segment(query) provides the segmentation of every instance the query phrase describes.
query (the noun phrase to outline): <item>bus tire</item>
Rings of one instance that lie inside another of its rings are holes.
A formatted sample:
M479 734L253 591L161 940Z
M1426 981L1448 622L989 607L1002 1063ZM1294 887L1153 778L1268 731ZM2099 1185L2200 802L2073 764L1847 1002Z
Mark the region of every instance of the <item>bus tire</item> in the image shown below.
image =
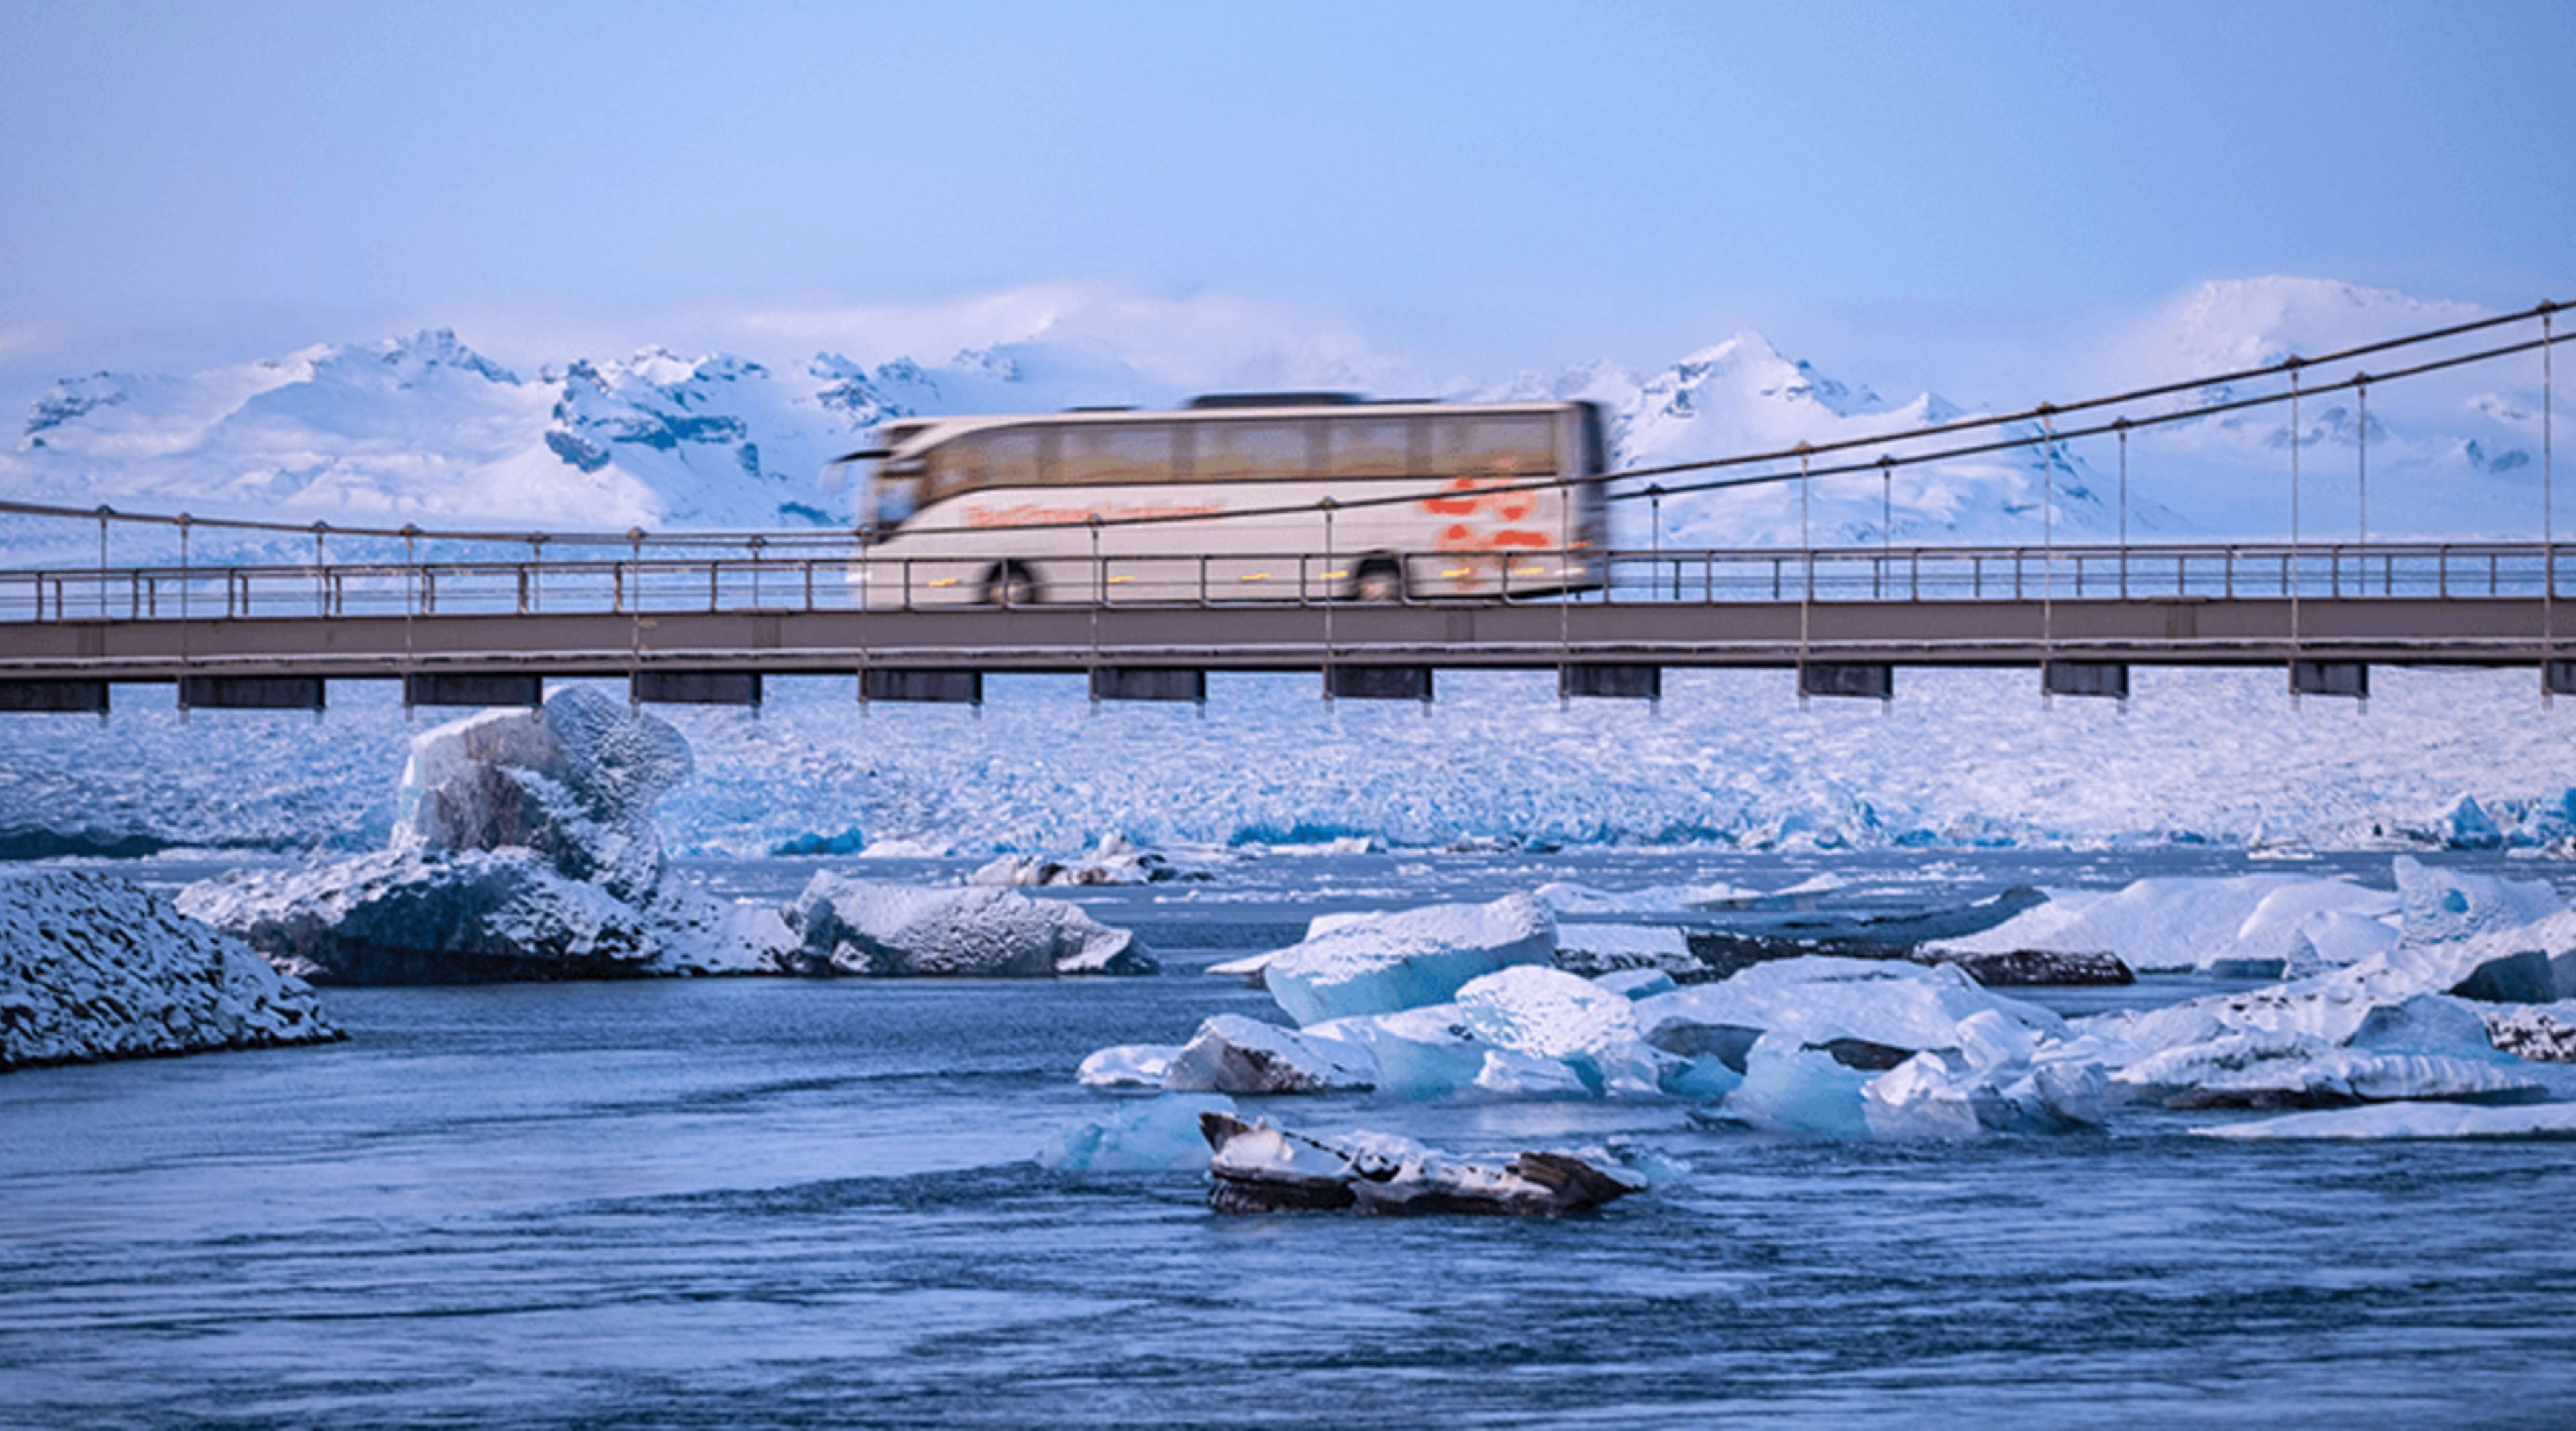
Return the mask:
M1043 591L1030 568L1015 560L996 564L986 575L983 587L984 604L1016 607L1038 605L1044 600Z
M1392 558L1382 556L1365 559L1357 568L1353 579L1351 599L1362 602L1400 602L1406 598L1406 582L1402 565Z

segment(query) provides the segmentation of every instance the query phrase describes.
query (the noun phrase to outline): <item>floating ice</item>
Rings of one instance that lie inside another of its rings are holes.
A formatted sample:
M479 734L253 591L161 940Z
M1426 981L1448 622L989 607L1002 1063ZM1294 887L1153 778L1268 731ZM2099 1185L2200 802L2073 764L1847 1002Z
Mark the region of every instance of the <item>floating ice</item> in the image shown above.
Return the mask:
M1349 1209L1365 1215L1449 1214L1551 1216L1590 1209L1642 1189L1643 1181L1563 1153L1525 1152L1499 1168L1461 1161L1404 1138L1360 1132L1327 1142L1220 1113L1206 1114L1200 1126L1211 1149L1209 1206L1224 1213Z
M797 956L807 968L870 976L1045 977L1078 974L1148 974L1159 967L1130 931L1104 926L1073 905L1053 900L1034 900L1013 890L983 887L926 889L861 880L826 871L814 874L785 917L802 941Z
M1643 1041L1635 1013L1637 1005L1624 995L1559 970L1528 966L1509 968L1471 981L1458 991L1455 1004L1469 1033L1493 1049L1559 1064L1573 1074L1587 1090L1597 1093L1643 1095L1656 1093L1670 1060ZM1492 1087L1480 1071L1479 1086Z
M1116 1172L1194 1169L1206 1166L1210 1149L1201 1131L1201 1119L1208 1114L1231 1115L1235 1106L1230 1098L1208 1093L1170 1093L1156 1098L1130 1101L1117 1106L1106 1119L1087 1122L1065 1131L1035 1155L1040 1166L1061 1172Z
M1100 1049L1085 1057L1077 1069L1077 1079L1083 1086L1102 1089L1162 1089L1173 1058L1181 1051L1177 1045L1119 1045Z
M1377 1075L1374 1061L1365 1049L1307 1031L1303 1033L1234 1014L1219 1014L1204 1021L1195 1036L1168 1059L1162 1083L1172 1091L1209 1091L1236 1094L1287 1094L1338 1091L1364 1091L1374 1086Z
M741 972L756 968L781 944L773 924L689 892L663 889L664 853L652 816L654 802L691 771L690 748L672 727L586 687L561 688L537 711L491 711L436 727L411 741L391 850L294 870L242 872L192 885L179 896L184 913L242 937L283 967L322 981L370 984L619 977L658 972Z
M1302 1026L1359 1014L1383 1013L1445 1002L1466 982L1509 965L1550 963L1558 935L1553 917L1530 897L1514 894L1484 905L1437 905L1390 913L1356 916L1311 933L1305 941L1274 953L1263 968L1265 985L1278 1005Z
M2530 1101L2545 1095L2543 1086L2495 1062L2436 1054L2384 1052L2330 1045L2301 1034L2242 1032L2157 1053L2121 1069L2113 1078L2114 1085L2135 1095L2160 1099L2172 1107L2308 1108L2403 1100Z
M2485 1020L2491 1041L2497 1048L2531 1061L2576 1064L2576 1003L2563 1003L2552 1006L2523 1007L2492 1013Z
M1476 1086L1485 1073L1487 1048L1467 1030L1461 1010L1455 1004L1439 1004L1380 1015L1355 1016L1309 1025L1304 1032L1366 1050L1376 1066L1378 1089L1414 1096L1437 1096Z
M2396 945L2396 930L2379 922L2399 909L2396 896L2343 881L2265 874L2226 878L2168 877L2139 880L2116 892L2063 891L1992 929L1929 943L1925 955L1944 958L2036 953L2073 955L2111 954L2135 971L2234 970L2260 977L2301 975L2352 962Z
M2198 1136L2234 1140L2316 1139L2322 1140L2576 1138L2576 1103L2558 1102L2507 1107L2487 1107L2449 1103L2400 1102L2331 1111L2302 1113L2266 1120L2192 1129Z
M1684 932L1676 927L1586 923L1560 923L1555 966L1587 977L1625 970L1646 970L1667 974L1699 974L1705 969L1691 952Z
M1767 1131L1856 1139L1870 1136L1863 1089L1878 1075L1846 1066L1821 1049L1804 1047L1796 1037L1767 1032L1746 1052L1742 1083L1725 1097L1725 1111Z
M1810 957L1760 963L1717 983L1691 986L1636 1002L1634 1017L1651 1043L1666 1026L1728 1026L1774 1031L1805 1045L1849 1037L1906 1051L1959 1046L1961 1020L1990 1009L2014 1025L2052 1037L2064 1036L2068 1027L2058 1016L2038 1006L1990 992L1956 969L1894 961Z
M488 711L434 728L414 738L402 781L393 848L465 851L523 848L536 852L567 878L595 883L623 901L642 902L657 888L664 868L663 844L651 818L655 801L691 774L691 749L673 727L586 686L566 686L533 711Z
M394 984L629 977L646 972L661 948L659 932L645 913L598 885L566 877L533 851L515 848L440 854L414 848L289 870L238 871L184 888L176 901L184 914L244 939L280 966L321 983Z
M1762 891L1722 882L1694 885L1659 885L1628 891L1610 891L1570 881L1555 881L1541 885L1532 894L1537 901L1559 915L1580 915L1676 913L1747 907L1762 896Z
M168 900L121 879L63 871L0 874L0 1072L33 1066L327 1041L342 1036L323 1019L316 997L305 981L280 974L243 942L181 917Z

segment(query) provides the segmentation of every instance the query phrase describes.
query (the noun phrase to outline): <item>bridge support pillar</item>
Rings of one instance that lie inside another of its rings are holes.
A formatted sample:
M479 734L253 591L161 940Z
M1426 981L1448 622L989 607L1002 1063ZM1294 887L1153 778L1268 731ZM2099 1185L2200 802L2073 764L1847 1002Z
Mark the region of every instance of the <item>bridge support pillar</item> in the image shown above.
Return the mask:
M325 680L317 677L232 676L184 676L178 682L179 705L183 709L323 710L325 706Z
M2043 664L2043 692L2049 696L2102 697L2124 700L2129 696L2129 667L2124 663L2049 661Z
M756 707L762 703L762 680L761 673L696 670L638 670L630 678L630 699L637 703L734 705Z
M2546 662L2544 673L2545 689L2552 695L2576 696L2576 660L2554 659Z
M403 677L403 697L405 706L459 707L542 706L544 698L543 677L534 674L466 672L414 672Z
M1327 699L1366 699L1431 701L1433 697L1433 668L1426 666L1388 665L1332 665L1325 669L1325 688Z
M109 710L108 682L98 680L59 679L32 679L28 680L0 680L0 712L38 713L42 712L107 714Z
M1579 697L1660 700L1660 666L1647 664L1584 663L1577 662L1559 666L1559 694L1561 699Z
M2367 663L2296 659L2291 664L2291 688L2293 694L2366 699L2369 695Z
M1205 670L1168 668L1101 666L1090 671L1090 695L1094 701L1142 701L1206 703L1207 679Z
M1801 697L1820 696L1890 700L1893 692L1893 666L1885 664L1859 663L1808 663L1798 667L1798 693Z
M904 668L870 667L860 672L859 695L863 702L947 703L980 706L983 700L983 677L980 671L933 668Z

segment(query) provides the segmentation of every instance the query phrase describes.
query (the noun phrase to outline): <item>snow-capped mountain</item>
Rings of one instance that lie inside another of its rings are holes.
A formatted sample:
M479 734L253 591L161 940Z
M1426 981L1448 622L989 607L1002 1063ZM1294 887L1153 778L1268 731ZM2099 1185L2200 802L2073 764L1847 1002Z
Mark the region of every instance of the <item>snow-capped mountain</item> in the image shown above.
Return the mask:
M1760 334L1746 330L1644 377L1606 363L1584 364L1552 382L1527 373L1490 396L1582 398L1601 403L1610 416L1616 468L1643 469L1896 435L1956 420L1963 410L1932 393L1892 405L1866 387L1851 387L1783 354ZM1897 468L1884 483L1874 471L1817 478L1805 494L1805 525L1815 543L1829 545L2037 541L2052 522L2066 540L2104 540L2119 529L2116 495L2078 454L2054 451L2053 511L2042 513L2043 452L2034 449ZM1700 484L1795 472L1784 464L1661 475L1626 485L1665 487L1658 532L1651 504L1632 504L1631 517L1644 517L1622 540L1676 547L1797 544L1801 533L1801 492L1793 481L1691 491ZM2186 525L2161 503L2133 501L2129 517L2133 536L2170 532ZM1871 461L1878 453L1866 449L1828 455L1818 467ZM1885 450L1901 457L1922 448L1893 440Z
M849 497L817 480L830 456L867 444L881 423L905 415L1176 402L1189 395L1168 370L1044 336L960 353L938 364L903 357L869 366L828 351L788 363L648 348L622 359L577 358L524 376L486 358L445 330L370 345L330 346L180 377L106 373L59 382L33 400L14 451L0 454L0 495L60 505L370 525L676 530L834 526L847 519ZM1616 466L1641 469L1814 443L1871 442L1834 462L1925 450L1902 435L1964 415L1936 393L1894 403L1788 356L1759 334L1743 331L1650 373L1598 361L1451 396L1587 398L1610 413ZM2488 365L2372 391L2368 414L2371 532L2536 533L2540 412L2534 371ZM2045 518L2065 541L2277 533L2286 526L2289 413L2277 407L2193 419L2133 436L2124 504L2116 445L2104 437L2056 447ZM2313 280L2266 279L2207 284L2100 357L2139 383L2223 371L2462 321L2484 310ZM1824 544L2037 541L2043 524L2042 454L2031 447L1807 483L1803 528ZM1794 544L1803 526L1798 482L1707 489L1760 468L1655 477L1670 496L1620 507L1621 543L1672 546ZM2349 392L2302 403L2298 429L2303 503L2311 534L2359 517L2360 410ZM0 538L23 557L77 537L16 519ZM2177 393L2151 411L2187 412L2266 388Z

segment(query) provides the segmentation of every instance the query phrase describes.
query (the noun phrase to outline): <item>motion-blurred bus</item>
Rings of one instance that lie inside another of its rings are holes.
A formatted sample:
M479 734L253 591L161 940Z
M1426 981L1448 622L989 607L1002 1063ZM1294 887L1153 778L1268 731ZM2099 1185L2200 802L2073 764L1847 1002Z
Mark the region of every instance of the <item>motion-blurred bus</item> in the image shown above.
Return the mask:
M885 448L837 459L834 467L874 460L857 500L864 553L851 572L868 607L1170 601L1387 601L1448 596L1536 595L1598 588L1607 536L1602 417L1593 403L1559 401L1490 403L1370 402L1335 394L1204 396L1178 411L1097 410L899 420L884 427Z

